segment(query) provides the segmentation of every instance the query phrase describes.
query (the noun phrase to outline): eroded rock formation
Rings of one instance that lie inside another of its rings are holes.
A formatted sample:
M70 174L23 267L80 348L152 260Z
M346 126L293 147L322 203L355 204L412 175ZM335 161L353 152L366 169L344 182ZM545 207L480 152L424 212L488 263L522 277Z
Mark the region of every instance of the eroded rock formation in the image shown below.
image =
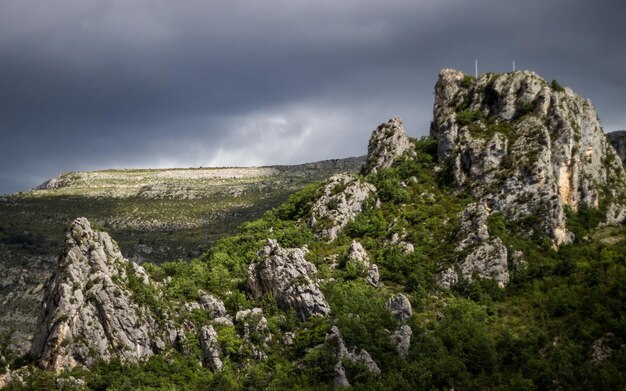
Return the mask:
M411 143L405 132L402 121L398 116L380 125L373 131L369 141L367 159L364 168L364 173L375 173L382 168L388 168L392 166L395 159L411 148Z
M341 229L358 215L362 210L364 201L371 193L377 191L372 184L361 181L357 176L350 174L337 174L328 179L325 184L322 195L315 203L312 209L309 224L316 233L319 238L330 241L336 239Z
M265 294L270 293L274 296L281 307L285 309L293 308L303 320L313 315L320 315L324 316L330 314L330 308L315 279L317 271L316 266L306 260L305 256L308 252L308 248L298 248L286 249L281 247L276 240L268 240L265 246L258 254L259 260L250 265L248 271L248 288L251 296L255 299L259 299Z
M67 231L65 255L59 258L59 267L55 277L49 282L47 297L30 353L38 359L38 363L42 368L54 370L69 369L78 365L89 366L100 360L107 361L117 356L125 362L137 361L150 356L164 349L165 345L158 335L158 327L148 307L133 301L133 296L128 284L151 284L143 268L123 258L117 245L108 234L94 230L86 218L77 218Z
M526 228L529 235L537 230L550 236L557 246L571 241L572 237L565 227L565 206L576 210L581 204L594 208L606 206L608 223L617 223L626 219L626 176L620 160L603 133L596 113L590 102L576 95L568 88L564 89L554 82L550 84L532 72L526 71L497 74L483 74L477 80L456 70L444 69L440 74L435 90L434 117L430 134L438 140L439 161L446 163L457 186L466 188L493 212L503 213L508 220L522 224L537 215L543 217Z
M333 326L330 332L326 337L326 342L330 344L335 349L336 355L336 363L334 369L334 382L336 387L349 387L350 384L345 372L344 364L344 360L346 360L353 364L363 364L367 370L378 376L382 373L381 372L378 366L367 351L363 349L355 348L350 351L347 348L338 328Z
M369 256L361 244L357 241L353 240L350 246L348 255L347 264L352 264L365 275L366 282L373 286L377 286L380 278L377 265L370 262Z

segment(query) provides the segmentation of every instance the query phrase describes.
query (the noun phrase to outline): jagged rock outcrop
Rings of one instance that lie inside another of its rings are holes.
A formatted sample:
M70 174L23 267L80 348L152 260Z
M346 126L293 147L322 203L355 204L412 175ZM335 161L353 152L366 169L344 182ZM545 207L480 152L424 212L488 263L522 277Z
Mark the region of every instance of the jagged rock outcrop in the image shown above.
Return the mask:
M188 311L192 311L198 309L202 309L208 311L213 319L218 319L228 317L228 315L223 301L216 297L201 290L198 293L199 297L197 301L189 303L185 303L185 307Z
M377 286L380 278L377 264L372 264L366 251L360 243L355 240L353 240L350 245L347 262L349 264L353 264L357 269L362 271L365 275L366 282L373 286Z
M361 181L357 176L350 174L336 174L328 179L323 187L322 194L312 207L309 224L319 238L330 241L336 239L341 229L358 215L362 210L365 199L372 193L377 190L372 184Z
M474 276L494 279L500 287L506 286L510 278L508 264L509 253L506 247L499 238L490 235L487 223L490 212L489 207L484 204L476 203L467 206L463 212L457 238L459 242L456 250L461 251L465 250L467 254L456 267L453 266L439 273L437 280L439 287L449 288L454 285L462 278L467 281L471 282Z
M215 372L221 371L223 368L223 364L221 358L221 349L218 341L218 337L217 333L213 327L204 325L200 331L200 345L203 352L206 364Z
M272 336L268 327L267 319L264 316L261 308L255 308L251 309L238 311L235 317L235 320L240 331L244 339L249 343L253 358L260 360L266 359L268 346L266 345L271 341Z
M394 317L400 322L404 322L412 316L412 307L408 298L402 293L398 293L390 298L387 303L387 307Z
M396 350L399 356L405 358L408 354L410 347L411 338L412 334L412 329L407 325L403 325L394 332L391 336L392 341L396 344Z
M271 293L276 299L279 305L284 309L293 308L302 319L306 319L313 315L327 316L330 312L330 308L315 279L317 272L316 266L306 260L305 256L308 252L308 248L298 248L284 249L276 241L270 239L258 254L260 259L249 266L247 283L251 298L260 299L264 294Z
M620 131L616 131L605 134L607 138L614 148L622 161L623 166L626 168L626 130L622 130Z
M387 307L391 313L399 322L404 323L412 316L412 307L408 298L403 293L398 293L387 300ZM400 357L406 357L409 351L412 333L412 330L409 325L403 324L395 331L390 336L392 343L396 344L396 349Z
M89 366L100 360L108 361L113 357L118 357L125 362L134 362L150 356L166 347L158 335L159 328L148 308L133 301L133 296L128 287L130 279L139 284L151 284L143 268L123 258L117 245L108 234L93 229L86 218L77 218L67 230L65 254L59 258L59 268L54 279L50 281L40 321L30 352L42 368L56 370L73 368L78 365Z
M381 371L368 352L363 349L355 348L351 351L348 350L338 328L333 326L330 332L326 337L326 342L330 344L335 349L336 355L336 363L334 369L334 384L338 387L349 387L350 385L348 378L346 376L345 369L343 363L345 359L353 364L363 364L367 370L373 373L377 376L381 375Z
M608 224L617 223L626 219L626 175L619 158L603 134L596 112L590 102L577 96L568 88L563 89L556 82L548 83L534 73L526 71L497 74L483 74L477 80L456 70L444 69L440 74L435 90L434 118L430 134L438 140L439 161L447 164L456 185L469 191L493 212L503 213L508 220L526 225L528 236L537 230L550 236L556 246L571 241L572 237L565 227L565 206L575 210L581 205L597 208L602 205L606 207ZM542 216L530 223L534 216Z
M411 143L405 132L402 121L398 116L380 125L373 131L368 144L368 152L364 170L364 174L375 173L380 169L391 167L395 159L411 148Z

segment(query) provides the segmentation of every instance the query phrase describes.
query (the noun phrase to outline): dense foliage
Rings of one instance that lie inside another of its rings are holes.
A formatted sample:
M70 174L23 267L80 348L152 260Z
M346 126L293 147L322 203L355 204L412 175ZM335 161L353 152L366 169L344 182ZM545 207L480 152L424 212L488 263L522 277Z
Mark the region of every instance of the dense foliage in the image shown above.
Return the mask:
M238 390L243 389L332 389L335 357L324 338L332 325L338 326L348 345L366 349L383 372L379 379L359 366L346 366L351 385L357 389L485 389L514 390L559 389L624 389L626 379L626 227L599 228L599 213L585 208L569 215L570 228L578 240L555 251L543 237L521 238L516 227L496 213L489 220L490 234L501 238L510 251L522 251L525 262L513 270L511 284L503 290L492 281L480 279L458 285L453 291L439 290L434 283L437 272L460 257L451 244L458 228L458 214L472 199L449 188L444 179L446 172L436 170L436 144L428 137L415 142L417 155L404 157L395 166L366 178L378 188L379 208L374 198L367 200L364 212L346 227L332 244L316 240L306 222L320 185L310 185L258 220L241 225L237 233L217 243L209 252L190 262L179 261L146 266L153 279L164 284L164 297L156 300L151 293L131 284L137 300L147 302L155 311L176 310L174 303L196 299L200 288L221 296L230 313L244 308L263 307L273 337L266 361L251 360L235 327L224 326L217 330L225 355L225 371L215 374L199 365L202 359L197 338L190 336L187 356L174 351L135 365L123 365L118 361L100 364L90 372L77 370L61 375L84 378L89 389L149 390L190 389ZM300 321L293 312L280 310L271 295L254 304L245 296L246 269L268 237L276 238L284 247L309 246L308 260L318 266L319 276L325 279L322 288L332 308L332 317ZM384 305L395 292L404 292L411 301L415 312L408 322L414 332L408 358L399 358L388 333L399 326ZM381 284L377 289L365 283L359 271L350 268L345 261L351 239L359 239L381 271ZM32 388L54 388L54 375L35 370L28 379ZM413 244L416 250L408 255L390 242L395 232ZM595 356L593 344L602 339L609 353L601 359ZM294 345L286 346L280 342L287 332L295 332ZM197 313L190 316L195 325L207 323L206 314Z

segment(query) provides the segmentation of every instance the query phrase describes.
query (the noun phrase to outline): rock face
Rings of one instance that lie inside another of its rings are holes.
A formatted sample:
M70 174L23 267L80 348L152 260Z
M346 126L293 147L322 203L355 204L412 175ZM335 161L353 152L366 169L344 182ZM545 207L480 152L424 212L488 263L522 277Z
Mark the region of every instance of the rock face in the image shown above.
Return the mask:
M319 238L330 241L336 239L340 230L357 216L362 210L364 201L371 193L376 191L376 188L371 184L363 182L353 174L337 174L328 179L323 189L323 193L320 198L316 201L312 209L309 224Z
M410 326L406 325L402 325L399 329L394 332L391 337L393 342L395 342L397 351L400 357L404 358L408 355L412 333Z
M377 286L380 278L378 269L377 265L371 263L368 255L366 251L358 241L354 240L351 243L348 255L348 264L352 263L357 269L362 271L366 276L365 278L368 283L373 286Z
M362 364L371 372L378 376L382 373L370 355L366 350L355 348L351 351L348 350L338 328L333 326L330 332L326 337L326 341L331 344L336 350L336 362L334 370L334 382L336 387L349 387L350 385L348 378L346 376L345 369L343 363L345 359L353 364Z
M368 154L364 169L365 174L375 173L381 168L387 168L391 167L395 159L411 148L411 143L405 132L402 121L399 117L391 118L387 123L380 124L373 132L370 138L368 146Z
M575 210L582 205L596 208L603 205L607 211L607 224L621 223L626 217L626 176L620 160L603 133L595 110L589 101L577 96L568 88L563 89L556 82L548 83L534 73L525 71L502 74L483 74L477 80L456 70L444 69L440 74L435 90L434 118L430 134L438 140L438 159L447 166L456 185L469 191L493 212L503 213L506 219L526 226L528 236L537 231L549 235L556 246L571 241L572 235L566 230L564 208L568 206ZM495 242L490 247L499 247Z
M266 345L271 341L272 336L268 327L267 319L264 316L261 308L254 308L252 309L244 310L237 312L235 319L238 327L245 341L250 344L250 348L253 358L260 360L266 359L268 346Z
M449 288L457 283L460 277L471 282L474 276L494 279L501 288L509 283L508 250L499 238L491 236L487 225L487 220L491 211L485 204L474 203L467 206L463 212L459 232L457 236L458 242L457 251L466 251L468 255L455 267L451 267L438 275L438 284L442 287Z
M315 279L317 272L316 266L306 261L305 256L308 252L307 248L300 248L284 249L274 240L268 240L265 246L258 254L260 259L249 266L248 273L248 286L251 296L255 299L260 299L264 294L271 293L276 299L279 305L284 309L293 308L302 319L306 319L313 315L327 316L330 312L330 308Z
M217 337L218 337L217 333L212 326L205 326L200 329L200 345L204 355L205 361L210 368L215 372L221 371L223 367L223 364L221 360L221 351Z
M387 303L387 307L395 318L400 322L404 322L412 316L412 307L409 300L405 295L399 293L389 299Z
M622 131L617 131L605 134L607 138L614 148L622 161L624 167L626 168L626 130L620 130Z
M72 223L66 235L66 252L59 260L59 268L54 279L50 281L40 321L30 352L35 357L42 368L56 370L73 368L78 365L89 366L99 360L107 361L116 356L126 362L132 362L151 356L165 347L158 335L157 325L148 308L133 302L132 295L128 287L131 278L135 284L151 284L143 268L123 258L117 245L108 234L94 230L87 219L79 218Z

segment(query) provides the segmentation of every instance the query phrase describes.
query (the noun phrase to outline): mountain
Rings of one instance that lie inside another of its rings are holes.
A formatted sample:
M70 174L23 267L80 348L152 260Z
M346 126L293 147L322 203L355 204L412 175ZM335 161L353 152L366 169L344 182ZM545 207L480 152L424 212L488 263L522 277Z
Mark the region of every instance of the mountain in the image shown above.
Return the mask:
M44 293L44 283L54 269L59 251L64 245L63 232L66 226L79 216L87 217L94 225L105 229L118 239L127 257L137 262L148 259L155 263L193 258L203 253L219 239L234 232L239 224L259 217L266 211L284 202L291 193L310 183L322 180L337 172L358 172L364 162L364 157L332 160L300 165L239 168L193 168L189 169L117 170L66 173L48 181L29 192L0 197L0 333L13 332L12 346L22 352L28 351L38 308Z
M113 239L84 218L75 219L66 232L65 247L49 283L29 357L16 357L2 349L7 366L0 380L14 388L143 389L329 389L352 386L357 389L622 389L626 383L626 228L624 224L626 173L603 133L591 104L555 82L548 83L530 71L482 75L476 79L453 70L443 70L436 85L431 136L417 140L407 137L401 119L394 118L374 129L368 145L368 155L360 173L336 173L320 183L308 185L257 219L241 224L236 232L220 240L205 253L189 261L138 264L124 257Z

